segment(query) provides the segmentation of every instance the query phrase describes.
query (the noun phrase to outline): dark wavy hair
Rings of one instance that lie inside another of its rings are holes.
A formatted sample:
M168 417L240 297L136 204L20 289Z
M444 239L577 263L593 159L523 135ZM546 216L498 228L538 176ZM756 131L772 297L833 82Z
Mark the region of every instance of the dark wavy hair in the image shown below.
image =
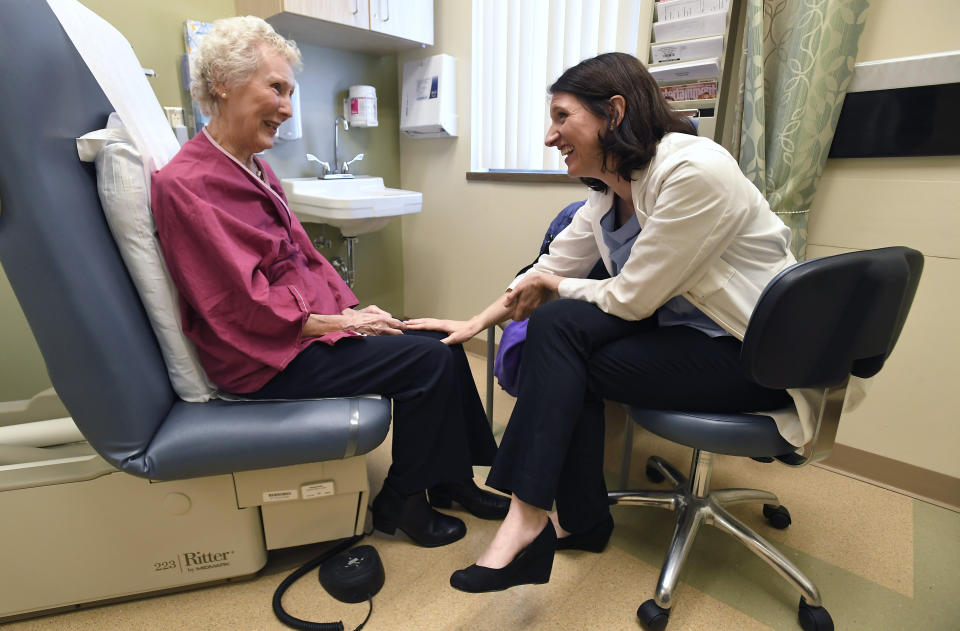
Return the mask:
M644 168L654 157L658 143L668 131L696 135L696 130L687 117L674 111L663 96L656 82L641 62L634 56L623 53L605 53L593 58L587 59L568 69L548 88L551 95L560 92L572 94L594 114L606 121L606 132L598 134L602 156L602 167L605 171L611 157L617 166L616 171L623 180L630 180L632 171ZM609 100L617 94L625 99L625 113L619 125L614 123L616 111ZM606 193L607 185L596 178L579 178L592 189Z

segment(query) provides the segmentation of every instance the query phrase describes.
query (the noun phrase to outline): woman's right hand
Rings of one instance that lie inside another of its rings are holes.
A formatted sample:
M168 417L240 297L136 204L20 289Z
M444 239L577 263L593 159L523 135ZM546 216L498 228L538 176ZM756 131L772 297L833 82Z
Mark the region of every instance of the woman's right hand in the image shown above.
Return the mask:
M564 278L553 274L541 273L528 273L513 289L506 294L503 305L510 311L511 318L516 321L528 318L536 308L558 296L558 285Z
M448 345L460 344L474 337L482 329L472 320L465 321L459 320L451 320L432 318L418 318L405 321L406 328L410 330L428 330L441 331L449 334L442 342Z

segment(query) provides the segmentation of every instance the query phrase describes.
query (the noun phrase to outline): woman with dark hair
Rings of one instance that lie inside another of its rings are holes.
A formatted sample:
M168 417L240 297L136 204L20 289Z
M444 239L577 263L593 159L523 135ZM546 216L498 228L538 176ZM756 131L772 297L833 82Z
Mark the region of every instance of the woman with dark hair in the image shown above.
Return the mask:
M555 549L604 550L613 528L603 475L604 398L650 408L726 411L771 410L790 404L786 391L765 389L745 379L739 367L740 342L762 289L779 271L795 262L788 248L790 233L727 151L710 140L696 136L691 125L671 109L642 63L630 55L610 52L569 68L551 87L550 124L544 143L562 151L570 176L578 176L592 189L586 203L532 268L512 283L506 294L468 321L424 319L408 321L407 327L447 331L446 343L459 343L505 318L530 318L517 401L486 483L513 495L507 517L477 563L452 575L451 584L462 591L481 592L548 581ZM601 281L585 278L599 258L612 276Z

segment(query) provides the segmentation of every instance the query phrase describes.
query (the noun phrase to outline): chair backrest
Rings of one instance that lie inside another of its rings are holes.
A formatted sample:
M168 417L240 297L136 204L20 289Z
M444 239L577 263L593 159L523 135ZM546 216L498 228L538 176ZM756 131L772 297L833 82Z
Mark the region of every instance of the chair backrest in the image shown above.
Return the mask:
M867 379L878 372L893 349L901 331L916 292L923 266L923 255L907 247L889 247L848 253L801 262L781 272L765 288L750 320L743 342L741 360L748 377L768 388L828 387L843 383L851 375Z
M0 153L0 259L45 359L52 382L83 434L114 463L143 452L176 400L155 337L106 224L99 202L93 165L79 162L75 138L103 126L113 109L46 2L35 0L6 0L0 25Z
M586 203L586 199L571 203L563 208L550 223L543 237L539 252L532 262L519 270L515 276L523 274L531 268L543 254L547 253L552 242L572 221L574 214ZM595 265L588 274L587 278L598 280L609 278L609 274L601 258Z

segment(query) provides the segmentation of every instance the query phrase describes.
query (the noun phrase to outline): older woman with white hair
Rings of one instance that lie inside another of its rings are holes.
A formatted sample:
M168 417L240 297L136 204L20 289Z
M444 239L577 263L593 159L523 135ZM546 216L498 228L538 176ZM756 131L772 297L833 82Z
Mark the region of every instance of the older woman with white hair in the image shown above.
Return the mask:
M278 127L291 116L291 96L295 87L293 67L301 65L298 48L261 19L248 16L220 20L203 40L193 60L191 93L211 120L152 180L152 205L166 262L180 294L183 331L195 344L207 374L222 390L252 398L310 398L381 394L394 400L393 462L373 506L375 528L393 534L398 527L420 546L441 546L462 538L467 530L460 519L435 511L431 506L449 507L455 501L479 518L502 518L506 513L508 498L479 489L474 483L471 464L490 464L497 450L461 346L448 347L439 340L442 335L405 334L405 324L374 305L356 310L357 298L330 265L316 250L288 205L276 174L257 154L273 146Z

